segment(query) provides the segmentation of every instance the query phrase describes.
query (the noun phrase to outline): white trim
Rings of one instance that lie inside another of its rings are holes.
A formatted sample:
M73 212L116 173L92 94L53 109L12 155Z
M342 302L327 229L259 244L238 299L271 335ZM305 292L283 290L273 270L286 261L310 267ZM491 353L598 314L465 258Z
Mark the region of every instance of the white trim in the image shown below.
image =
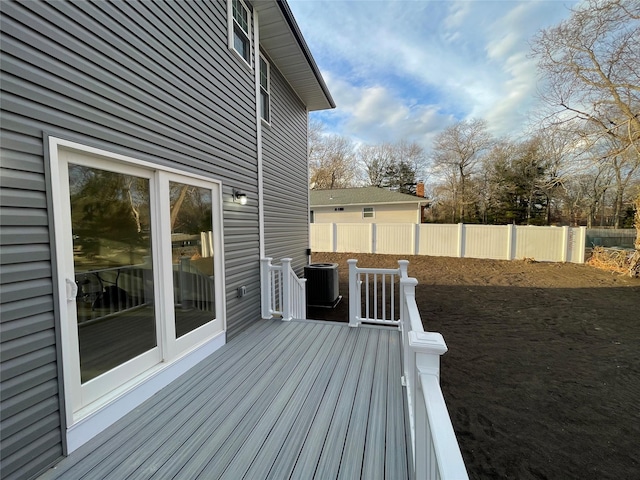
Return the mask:
M167 380L152 381L162 371L182 372L194 365L190 364L183 370L172 366L180 359L205 345L216 345L213 351L225 342L226 317L223 234L222 187L221 182L202 175L186 172L54 137L49 137L53 211L53 230L59 267L56 279L61 298L55 299L60 307L61 349L68 450L72 451L89 438L129 411L175 378L170 375ZM157 346L84 384L81 383L78 332L75 319L75 299L68 300L66 281L68 276L75 274L74 261L70 246L71 218L68 206L69 188L68 167L69 162L112 171L135 175L149 180L151 216L156 220L152 226L152 242L155 290L154 294L157 328ZM163 241L170 237L170 226L167 221L169 181L177 181L209 189L212 196L212 224L215 259L214 263L215 291L215 319L176 340L173 310L173 284L164 280L172 278L171 256L170 246ZM145 385L157 384L161 386L147 394ZM119 405L112 414L113 405L117 400ZM134 377L127 379L127 372Z
M53 147L66 147L73 150L78 150L82 152L97 156L106 157L111 161L116 161L131 165L135 165L147 170L161 170L165 172L200 180L210 183L218 184L222 188L222 182L216 179L208 177L204 175L181 170L174 168L149 162L125 155L89 146L83 144L54 137L49 137L51 158L53 161L54 152ZM55 150L55 156L57 159L57 150Z
M62 247L60 239L64 238L65 229L70 228L70 220L63 214L66 210L63 206L62 198L69 198L68 178L61 179L58 153L59 139L49 137L49 151L51 178L53 229L54 238L56 238L56 251L58 262L63 264L57 270L57 282L60 294L66 291L66 277L68 258L68 254ZM72 380L80 377L79 354L74 349L61 348L64 393L64 400L66 416L66 425L71 425L73 421L73 407L71 403L71 399L80 395L77 383ZM77 345L78 341L77 329L71 328L68 321L69 315L69 303L75 308L74 302L67 302L65 298L58 298L60 317L60 339L66 339Z
M391 205L397 205L408 204L412 205L415 204L419 206L426 205L428 204L428 201L397 201L392 202L378 201L374 201L358 203L344 203L322 204L312 204L311 207L337 207L360 206L368 206Z
M226 332L221 332L215 337L190 351L177 361L170 363L163 363L151 371L144 373L135 385L136 388L131 388L115 398L98 410L88 414L81 420L67 429L67 436L68 454L78 448L115 422L150 398L156 393L223 346L226 342Z

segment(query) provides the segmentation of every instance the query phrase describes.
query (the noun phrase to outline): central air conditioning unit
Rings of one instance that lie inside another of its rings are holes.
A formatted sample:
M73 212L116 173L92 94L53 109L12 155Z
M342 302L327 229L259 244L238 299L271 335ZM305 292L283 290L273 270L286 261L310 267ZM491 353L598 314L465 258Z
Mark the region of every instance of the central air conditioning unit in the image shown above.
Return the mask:
M339 287L338 264L332 263L315 263L304 267L304 272L306 280L306 292L307 306L312 307L334 308L339 302L342 297L339 294Z

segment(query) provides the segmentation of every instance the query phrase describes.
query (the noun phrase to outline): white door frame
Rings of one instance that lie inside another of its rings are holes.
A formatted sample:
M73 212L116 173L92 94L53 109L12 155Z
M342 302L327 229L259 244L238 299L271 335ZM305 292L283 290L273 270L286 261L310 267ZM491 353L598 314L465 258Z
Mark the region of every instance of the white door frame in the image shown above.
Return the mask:
M62 365L67 433L67 451L72 451L101 430L131 410L225 343L226 317L223 237L222 184L217 180L157 165L137 159L54 137L49 137L49 155L51 166L51 183L53 211L53 230L57 259L56 278L60 298L56 299L59 307L62 345ZM149 178L152 216L161 221L153 228L152 241L155 291L154 299L157 315L161 316L160 327L156 329L157 347L149 351L82 385L80 379L77 320L70 322L68 318L75 317L75 283L69 207L68 158L78 161L78 155L90 158L82 163L103 168L99 164L116 166L115 170ZM171 279L171 260L166 266L167 250L167 226L162 213L168 211L167 195L158 194L170 180L186 182L212 190L212 217L213 225L215 296L215 320L204 325L176 340L172 314L168 319L166 305L162 305L162 299L172 295L173 283ZM140 373L129 379L121 375L121 370L129 370L135 367ZM105 385L111 386L105 395ZM114 381L120 385L113 389Z

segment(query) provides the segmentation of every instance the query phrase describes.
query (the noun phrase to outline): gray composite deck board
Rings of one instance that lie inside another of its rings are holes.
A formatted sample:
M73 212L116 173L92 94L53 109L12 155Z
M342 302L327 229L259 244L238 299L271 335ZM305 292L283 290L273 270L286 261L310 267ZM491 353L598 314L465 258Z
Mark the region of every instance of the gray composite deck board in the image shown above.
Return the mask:
M41 479L69 478L80 479L285 479L330 479L335 478L408 479L408 460L404 397L401 385L399 332L393 329L368 327L350 328L346 325L312 321L284 322L275 320L258 322L128 415L66 458L53 469L44 474Z

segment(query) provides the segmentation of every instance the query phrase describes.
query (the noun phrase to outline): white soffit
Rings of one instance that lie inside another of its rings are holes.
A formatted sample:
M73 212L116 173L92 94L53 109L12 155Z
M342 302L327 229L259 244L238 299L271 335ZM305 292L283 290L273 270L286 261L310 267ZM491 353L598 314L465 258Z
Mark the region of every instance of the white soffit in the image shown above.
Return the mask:
M253 6L259 15L259 30L260 44L276 67L281 72L297 94L310 111L335 108L335 104L327 87L296 23L288 4L283 0L255 0Z

